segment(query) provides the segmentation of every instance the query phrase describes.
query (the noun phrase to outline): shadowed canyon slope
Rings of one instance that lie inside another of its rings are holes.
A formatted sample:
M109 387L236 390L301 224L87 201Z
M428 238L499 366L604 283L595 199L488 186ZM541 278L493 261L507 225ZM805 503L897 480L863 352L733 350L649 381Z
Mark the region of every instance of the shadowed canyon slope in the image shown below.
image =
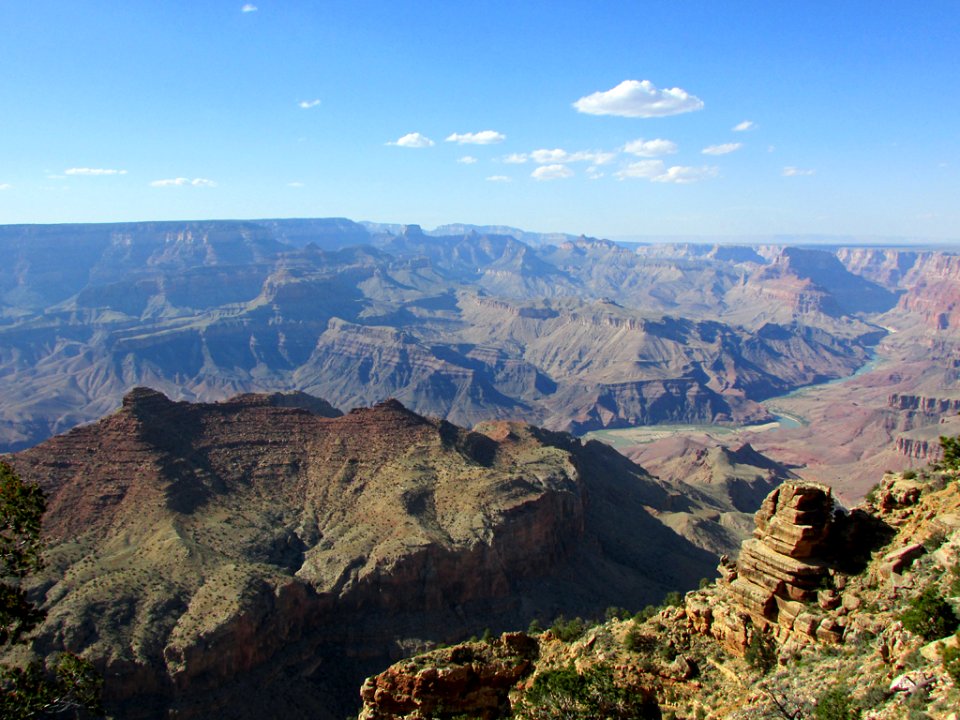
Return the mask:
M149 384L180 400L218 400L240 392L301 390L327 398L342 410L395 397L413 409L466 425L493 418L519 418L556 429L577 431L660 422L749 422L770 417L757 402L800 386L850 374L868 360L869 348L886 332L867 317L898 305L926 308L933 324L943 323L933 282L924 278L951 258L915 252L911 306L880 268L870 277L853 274L829 251L766 247L650 246L631 250L603 240L538 235L505 229L448 228L443 235L424 233L419 227L363 225L340 219L0 227L0 249L7 260L0 276L0 449L15 450L111 411L130 387ZM847 264L864 274L878 263Z
M85 653L104 670L108 708L121 717L160 717L173 708L180 717L344 717L363 676L429 641L451 641L489 627L501 629L564 613L597 615L608 605L628 601L642 605L711 574L717 557L682 538L658 519L658 514L695 503L606 446L518 423L491 422L469 431L415 414L394 400L342 415L321 401L302 395L245 395L216 405L175 402L142 387L127 394L119 411L10 457L23 479L39 481L50 498L44 528L50 542L47 566L33 589L50 611L34 642L40 652L61 648Z

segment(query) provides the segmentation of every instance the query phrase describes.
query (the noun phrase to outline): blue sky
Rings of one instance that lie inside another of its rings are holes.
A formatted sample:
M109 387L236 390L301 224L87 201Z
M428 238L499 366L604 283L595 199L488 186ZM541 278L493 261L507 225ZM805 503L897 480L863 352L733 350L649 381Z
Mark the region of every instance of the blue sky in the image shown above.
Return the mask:
M0 0L0 223L339 216L380 222L502 224L599 236L822 234L958 239L960 230L960 3L950 2L576 2L296 2L292 0L131 2Z

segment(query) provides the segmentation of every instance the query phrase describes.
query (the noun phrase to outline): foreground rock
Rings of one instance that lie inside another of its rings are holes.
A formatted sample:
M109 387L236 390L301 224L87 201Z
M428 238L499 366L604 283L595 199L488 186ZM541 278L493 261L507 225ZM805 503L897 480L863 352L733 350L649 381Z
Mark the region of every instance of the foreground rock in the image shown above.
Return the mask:
M355 688L366 674L431 643L452 641L483 630L525 626L533 616L547 622L560 613L594 615L627 597L650 603L672 588L693 586L714 567L717 558L685 541L653 516L670 502L670 493L641 469L606 446L516 423L491 423L472 432L410 412L395 400L340 416L326 404L304 395L244 396L219 404L174 403L158 392L140 388L128 394L117 413L10 458L23 478L41 482L50 499L44 528L50 542L49 565L33 590L50 611L34 642L39 651L67 649L91 658L104 671L108 709L124 718L182 717L341 717L355 707Z
M724 561L718 582L687 594L680 606L662 608L649 619L613 620L588 629L581 637L563 643L551 630L536 636L534 659L506 694L515 715L535 679L563 667L585 674L596 668L608 669L615 681L651 696L650 717L756 720L777 717L813 717L818 705L838 698L859 708L864 718L890 720L912 717L955 720L960 688L946 667L943 653L959 644L960 636L951 635L931 641L907 622L906 612L922 593L957 600L960 572L960 485L950 472L915 481L889 474L871 495L871 502L848 513L834 504L829 487L790 481L771 493L756 516L756 532L736 563ZM365 719L406 720L428 716L394 702L398 697L415 698L419 707L436 707L438 686L415 681L443 672L464 673L454 659L469 656L473 643L406 660L367 680L363 692ZM506 709L494 714L490 706L476 717L509 717ZM393 689L417 687L406 695ZM480 687L472 686L471 695L482 695Z

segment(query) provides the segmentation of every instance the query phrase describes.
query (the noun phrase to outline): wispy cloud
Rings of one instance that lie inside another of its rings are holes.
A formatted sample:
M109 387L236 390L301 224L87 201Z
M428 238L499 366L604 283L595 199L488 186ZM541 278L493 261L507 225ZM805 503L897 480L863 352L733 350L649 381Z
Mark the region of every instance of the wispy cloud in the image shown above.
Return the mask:
M702 154L713 155L715 156L729 154L739 149L744 145L741 143L727 143L723 144L713 145L703 148Z
M663 173L665 166L663 160L643 160L628 164L628 165L614 174L618 179L630 179L634 178L651 179Z
M512 178L502 175L494 175L486 177L486 181L494 182L507 183L512 182Z
M217 184L213 181L205 178L192 178L180 177L176 178L156 180L149 183L151 187L175 187L182 186L205 187L216 187Z
M71 176L103 176L126 175L128 171L120 169L94 168L84 168L69 168L64 171L64 175Z
M0 183L0 191L8 190L13 188L13 185L9 183Z
M626 143L623 148L624 152L640 157L655 157L663 155L676 153L678 149L676 143L668 140L658 138L650 140L639 139Z
M528 155L524 153L513 153L502 158L501 162L508 164L525 164L528 160Z
M605 173L601 172L596 166L589 166L586 171L588 179L592 180L596 180L604 177Z
M717 168L706 166L701 167L679 166L666 167L662 160L644 160L629 164L614 175L620 179L644 179L654 182L685 184L714 177L718 174Z
M549 165L543 165L537 168L531 173L531 177L539 181L544 181L561 179L565 179L573 176L574 172L568 167L562 164L551 164Z
M294 181L287 183L287 186L293 188L300 188L304 187L304 183L297 181Z
M553 149L539 149L529 153L529 158L539 164L548 164L582 162L588 162L595 165L604 165L616 158L616 153L593 151L579 151L571 153L559 148Z
M321 99L312 99L310 100L303 100L298 103L298 106L303 109L308 109L315 108L321 104Z
M483 145L499 143L503 141L507 137L503 134L492 130L485 130L483 131L459 134L454 132L445 139L448 142L455 142L459 144L474 144Z
M808 176L815 175L815 169L803 169L792 166L787 166L783 168L782 175L785 177Z
M718 168L711 166L692 167L688 166L671 166L663 173L653 178L652 181L657 182L683 184L688 184L715 177L719 174Z
M479 161L477 158L472 156L467 155L461 157L457 159L457 163L462 164L474 164Z
M250 13L258 11L258 7L250 3L242 5L241 10L242 13Z
M579 99L573 105L579 112L594 115L608 115L646 118L668 116L702 109L704 105L703 101L679 88L659 89L649 81L626 80L608 91L596 92Z
M387 145L411 148L423 148L430 147L435 145L434 141L418 132L415 132L407 134L392 142L388 142Z
M753 129L757 126L753 121L749 120L744 120L732 128L732 131L737 132L741 132L748 131Z

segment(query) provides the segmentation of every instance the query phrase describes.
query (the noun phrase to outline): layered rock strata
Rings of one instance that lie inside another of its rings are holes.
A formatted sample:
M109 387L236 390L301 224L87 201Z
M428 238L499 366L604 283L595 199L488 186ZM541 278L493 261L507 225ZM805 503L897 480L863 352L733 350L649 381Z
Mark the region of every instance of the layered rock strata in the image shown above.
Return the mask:
M719 601L712 605L694 597L688 611L698 629L715 636L734 652L743 653L753 632L768 632L782 643L792 639L802 642L840 640L840 631L834 619L822 617L819 606L822 595L827 606L831 602L823 591L832 585L834 548L830 544L836 541L835 505L830 488L817 484L789 481L771 492L756 515L756 527L753 538L744 541L735 568L728 563L721 564L721 578L717 581Z

